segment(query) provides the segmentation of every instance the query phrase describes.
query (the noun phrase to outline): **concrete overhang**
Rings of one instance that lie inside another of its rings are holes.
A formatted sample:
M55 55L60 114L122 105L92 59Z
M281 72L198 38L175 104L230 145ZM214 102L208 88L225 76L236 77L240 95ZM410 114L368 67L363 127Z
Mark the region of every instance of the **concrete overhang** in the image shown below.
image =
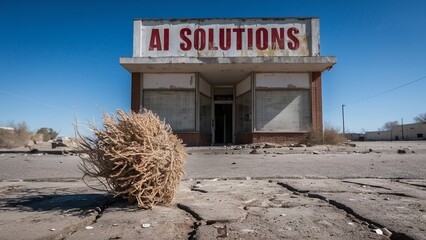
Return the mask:
M330 70L336 63L336 57L329 56L327 57L224 57L218 58L200 57L196 58L186 57L164 57L120 58L120 63L124 68L130 72L157 73L180 73L199 72L208 82L216 84L233 84L243 80L246 76L252 72L322 72L326 70Z

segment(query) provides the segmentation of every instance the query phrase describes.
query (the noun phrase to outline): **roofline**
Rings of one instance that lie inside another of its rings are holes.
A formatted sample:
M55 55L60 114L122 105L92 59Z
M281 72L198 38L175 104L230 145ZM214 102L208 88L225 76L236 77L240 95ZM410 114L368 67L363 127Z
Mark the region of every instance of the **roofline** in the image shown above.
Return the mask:
M313 17L247 17L249 18L241 17L230 17L222 18L224 17L218 18L134 18L133 21L146 20L159 20L157 21L164 20L172 21L193 20L197 21L204 20L230 20L234 19L241 20L291 20L289 19L296 20L302 20L319 19L319 17L315 16L311 16Z
M203 58L199 57L159 57L155 58L151 57L124 57L120 58L120 65L130 72L184 72L188 70L192 70L196 72L214 66L220 66L226 68L230 66L237 66L248 71L255 71L261 69L262 66L266 72L268 67L276 69L277 65L280 68L282 72L298 72L302 71L313 72L329 70L336 64L336 57L332 56L326 57L323 56L319 57L223 57L211 58L207 57Z

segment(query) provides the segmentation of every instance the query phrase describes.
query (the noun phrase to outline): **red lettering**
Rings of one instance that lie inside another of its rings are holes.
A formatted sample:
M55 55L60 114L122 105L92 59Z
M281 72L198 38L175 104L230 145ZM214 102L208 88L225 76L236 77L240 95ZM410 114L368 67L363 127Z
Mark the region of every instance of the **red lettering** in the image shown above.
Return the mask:
M164 50L167 51L169 50L169 29L165 28L164 31Z
M260 28L256 30L256 45L257 49L262 50L266 50L268 47L268 32L266 28Z
M242 33L245 32L245 29L240 28L237 28L233 29L233 32L237 33L236 34L236 46L237 50L242 50Z
M247 42L248 40L247 46L248 44L247 48L248 50L252 50L253 48L253 30L252 28L248 28L247 31Z
M149 51L154 51L152 50L156 49L160 51L162 50L161 44L161 40L160 36L159 29L152 29L150 41L149 46Z
M280 31L278 35L278 29L276 28L272 28L271 31L271 38L272 48L273 50L277 49L277 44L279 48L279 49L283 50L285 46L285 41L284 28L281 28L279 29Z
M229 50L231 46L231 30L230 28L226 28L226 29L221 28L220 30L219 28L219 45L222 50ZM225 29L226 31L226 37L225 34Z
M297 50L299 47L299 39L293 34L299 34L299 30L296 28L292 27L288 29L287 34L290 40L292 40L292 42L288 42L288 48L292 50Z
M208 45L209 45L208 49L211 50L217 50L218 48L219 47L215 46L214 41L214 29L210 28L208 30Z
M190 50L192 46L191 41L187 36L187 35L191 35L191 30L188 28L184 28L180 30L180 35L181 39L185 42L181 42L180 45L181 50L186 51Z
M197 50L204 50L204 49L206 45L206 33L204 29L199 28L194 31L194 48Z
M234 28L221 28L217 29L213 28L198 28L193 31L189 28L182 28L180 31L180 39L181 37L180 48L183 51L189 51L193 49L198 51L209 50L215 51L219 49L225 51L230 50L232 48L238 51L245 49L248 50L253 50L253 45L258 50L262 51L267 49L276 50L283 50L287 48L291 50L297 50L300 48L299 29L293 27L286 29L282 27L268 28L263 27L257 28L245 28L238 27ZM161 35L159 29L152 29L149 45L149 50L168 51L170 47L170 33L168 28L164 28ZM217 30L219 35L220 36L215 36Z

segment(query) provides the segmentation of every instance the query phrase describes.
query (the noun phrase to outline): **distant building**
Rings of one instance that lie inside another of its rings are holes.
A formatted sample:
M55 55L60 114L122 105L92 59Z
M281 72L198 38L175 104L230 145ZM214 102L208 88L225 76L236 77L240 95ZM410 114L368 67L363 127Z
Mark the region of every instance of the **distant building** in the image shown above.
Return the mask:
M415 140L426 140L426 123L414 123L412 124L396 125L391 128L391 130L383 131L378 131L366 132L365 140L380 141Z
M393 140L391 133L391 131L373 131L369 132L366 132L365 137L367 141L389 141Z
M318 18L264 18L260 19L134 19L133 57L120 58L120 64L131 73L131 109L136 112L143 108L150 109L171 125L175 133L189 145L206 145L215 144L296 141L301 138L311 129L322 131L323 126L322 109L322 72L331 69L336 62L336 58L320 56L320 35Z
M426 123L415 123L413 124L409 124L393 126L392 128L393 136L395 140L426 140Z
M363 141L367 140L365 138L365 134L363 133L346 133L345 136L346 139L353 141Z
M0 125L0 128L1 130L14 131L15 129L11 127L1 127Z

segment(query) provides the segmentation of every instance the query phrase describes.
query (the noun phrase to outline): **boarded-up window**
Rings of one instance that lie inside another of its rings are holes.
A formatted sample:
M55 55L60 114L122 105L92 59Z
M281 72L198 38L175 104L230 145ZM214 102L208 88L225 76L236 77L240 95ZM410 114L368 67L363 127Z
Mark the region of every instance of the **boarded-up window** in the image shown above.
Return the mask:
M311 124L311 114L309 98L309 90L261 90L259 88L256 92L256 131L274 131L291 132L308 131Z
M148 109L153 111L159 116L161 120L165 120L171 126L174 131L195 131L195 91L184 91L150 90L145 90L143 93L143 106Z
M211 133L211 98L206 96L202 94L200 94L200 132L207 133Z
M246 132L251 132L252 128L252 117L251 119L252 114L251 110L252 110L251 106L252 92L250 91L241 95L236 98L236 106L237 104L236 111L236 118L237 122L236 131L241 133Z

